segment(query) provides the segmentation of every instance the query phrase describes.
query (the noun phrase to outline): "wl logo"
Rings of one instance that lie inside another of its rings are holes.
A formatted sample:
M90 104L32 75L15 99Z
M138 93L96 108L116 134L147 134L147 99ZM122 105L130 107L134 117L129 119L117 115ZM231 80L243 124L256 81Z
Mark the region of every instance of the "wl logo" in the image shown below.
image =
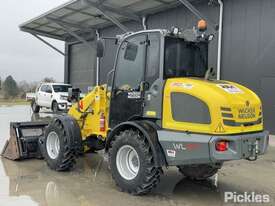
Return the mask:
M181 143L173 143L173 146L175 150L183 150L181 151L192 150L199 149L200 147L200 145L195 143L190 143L185 145Z

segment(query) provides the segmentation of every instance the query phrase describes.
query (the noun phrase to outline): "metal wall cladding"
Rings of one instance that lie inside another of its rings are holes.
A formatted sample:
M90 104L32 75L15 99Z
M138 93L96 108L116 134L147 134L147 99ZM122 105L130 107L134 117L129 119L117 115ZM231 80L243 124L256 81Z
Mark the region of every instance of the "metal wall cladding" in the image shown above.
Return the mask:
M275 126L272 125L275 121L275 99L269 97L274 96L275 81L271 78L275 77L275 60L274 56L275 48L275 28L274 24L275 14L275 1L271 0L223 0L224 4L224 22L223 39L221 75L222 79L228 80L240 83L256 92L262 98L265 124L266 128L275 134ZM187 9L183 6L172 9L148 17L148 29L161 28L169 29L173 26L184 28L191 28L196 25L198 19ZM107 73L114 68L114 63L117 47L114 41L107 40L105 57L102 60L102 68L100 72L100 82L105 84ZM197 8L212 21L217 25L219 21L219 5L209 6L207 0L203 0L193 4ZM218 32L209 28L208 33L214 33L216 38L210 43L209 52L209 67L217 68L217 48ZM100 31L103 36L114 36L123 32L117 27L114 26L103 29ZM134 22L125 23L133 32L142 29L141 24ZM79 68L75 66L68 70L74 73L75 68ZM89 84L94 83L94 77L91 77ZM81 83L84 85L83 81L80 74ZM72 53L69 57L74 58ZM90 74L95 76L95 72Z
M67 81L73 85L75 87L80 88L82 92L87 92L89 87L94 86L96 82L96 48L95 43L92 43L94 49L89 48L85 45L81 44L74 44L70 45L68 49L69 51L69 56L68 54L69 62L68 60L69 66L67 78L69 79Z
M228 80L237 82L251 89L262 98L265 128L275 134L275 100L273 91L275 87L275 66L275 60L274 56L275 48L275 27L273 27L275 15L275 1L269 0L241 0L225 0L223 45L222 56L222 78Z

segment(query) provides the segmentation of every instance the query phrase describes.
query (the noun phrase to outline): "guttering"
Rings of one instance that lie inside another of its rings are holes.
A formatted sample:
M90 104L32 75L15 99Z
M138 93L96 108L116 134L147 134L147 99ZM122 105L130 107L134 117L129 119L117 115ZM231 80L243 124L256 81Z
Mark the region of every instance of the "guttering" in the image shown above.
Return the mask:
M217 65L217 79L220 80L221 78L221 61L222 45L222 41L223 25L223 15L224 5L222 0L218 0L218 2L220 6L219 24L219 31L218 48Z
M99 80L100 76L99 78L100 72L100 59L98 56L96 59L96 86L100 85L99 84ZM100 35L98 30L94 31L96 32L97 41L98 40L100 39Z

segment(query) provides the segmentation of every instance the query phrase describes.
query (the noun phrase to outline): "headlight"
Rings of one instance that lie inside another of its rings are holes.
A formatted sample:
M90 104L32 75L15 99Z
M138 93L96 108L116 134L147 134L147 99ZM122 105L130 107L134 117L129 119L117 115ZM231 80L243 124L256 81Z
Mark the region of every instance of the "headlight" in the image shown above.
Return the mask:
M66 101L68 100L68 97L66 96L60 96L60 99Z

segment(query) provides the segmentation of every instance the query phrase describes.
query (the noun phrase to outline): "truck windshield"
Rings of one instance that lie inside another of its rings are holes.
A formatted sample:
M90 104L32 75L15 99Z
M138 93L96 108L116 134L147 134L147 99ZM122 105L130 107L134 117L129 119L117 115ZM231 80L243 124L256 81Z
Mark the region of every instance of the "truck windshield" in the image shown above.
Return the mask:
M69 88L72 88L72 86L68 85L53 85L53 88L56 93L63 92L68 92Z
M165 52L164 75L165 78L182 77L204 77L206 71L208 66L208 42L187 42L183 39L176 38L170 37L166 37L165 44Z

